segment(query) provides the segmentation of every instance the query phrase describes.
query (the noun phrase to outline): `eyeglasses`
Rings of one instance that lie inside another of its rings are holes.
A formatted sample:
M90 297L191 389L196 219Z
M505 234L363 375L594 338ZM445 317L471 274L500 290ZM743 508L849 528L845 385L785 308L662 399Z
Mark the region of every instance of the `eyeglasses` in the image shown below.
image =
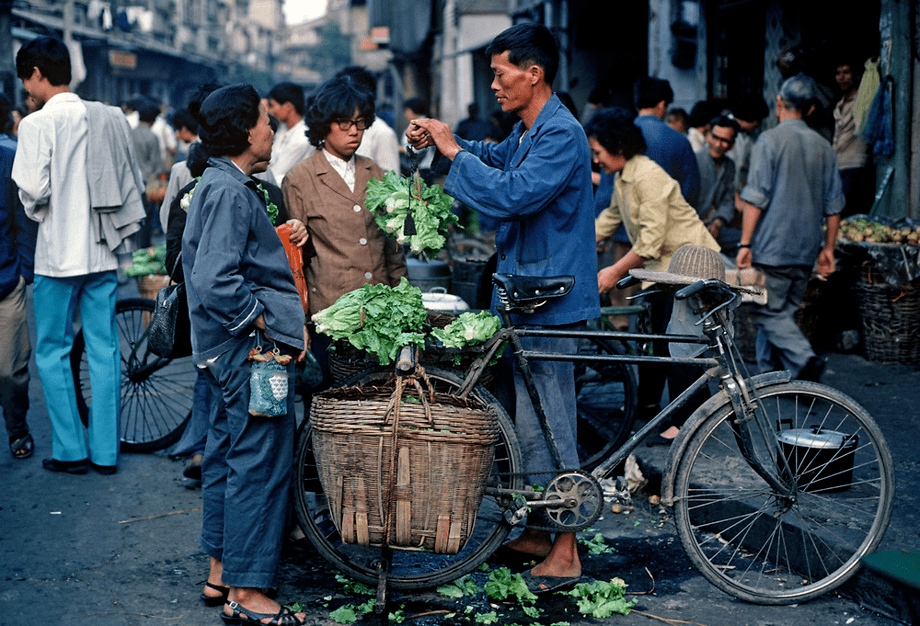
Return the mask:
M358 118L357 120L347 119L343 119L335 120L335 122L342 131L348 131L354 126L360 131L366 130L368 126L366 120L362 118Z
M712 139L717 141L727 146L731 147L735 142L734 138L726 138L718 136L714 133L710 132L710 135Z

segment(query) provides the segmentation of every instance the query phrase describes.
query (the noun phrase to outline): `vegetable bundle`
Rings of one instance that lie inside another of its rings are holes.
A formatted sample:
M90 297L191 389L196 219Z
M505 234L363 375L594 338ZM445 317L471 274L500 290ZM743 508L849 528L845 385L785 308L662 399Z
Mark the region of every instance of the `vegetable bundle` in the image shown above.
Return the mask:
M155 274L159 274L163 275L167 273L165 265L166 253L166 245L164 243L154 247L144 248L138 250L133 253L132 266L125 269L125 275L131 278Z
M852 219L841 222L839 232L840 237L853 242L889 243L912 245L920 245L920 227L915 227L911 224L906 222L889 225L866 219Z
M400 245L408 241L413 253L434 256L443 248L450 225L458 223L458 218L450 211L454 200L437 185L427 186L417 173L410 179L403 178L394 172L387 172L382 180L372 179L367 184L366 206L375 216L376 222L387 237L395 238ZM414 234L406 234L406 216L411 216L415 230Z
M346 339L356 348L374 355L383 366L395 360L400 348L409 345L424 346L424 336L421 331L426 318L421 291L403 278L398 286L393 288L383 284L374 285L368 284L343 295L331 306L312 315L317 331L330 336L335 340Z

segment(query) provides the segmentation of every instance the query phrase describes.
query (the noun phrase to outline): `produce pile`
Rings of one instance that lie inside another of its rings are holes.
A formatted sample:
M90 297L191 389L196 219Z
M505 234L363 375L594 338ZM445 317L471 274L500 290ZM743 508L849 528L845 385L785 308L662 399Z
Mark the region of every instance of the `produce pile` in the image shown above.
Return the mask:
M915 227L906 223L899 223L888 225L862 218L840 222L839 237L852 242L890 243L912 245L920 245L920 227Z
M133 253L132 266L125 269L125 276L132 278L155 274L165 275L167 273L165 265L166 255L166 244L165 243L152 247L139 249Z
M354 347L376 357L381 365L387 365L394 361L402 347L414 345L424 349L425 343L424 326L428 313L424 307L421 291L403 278L398 286L393 288L383 284L373 285L367 284L342 296L331 306L313 315L316 330L331 337L334 341L345 340ZM501 321L489 312L474 313L466 312L442 329L433 329L430 334L446 347L461 349L486 342L498 330Z
M383 180L371 179L367 184L366 206L375 216L376 222L387 237L395 238L399 244L408 242L413 253L434 256L444 247L449 227L458 223L458 218L450 211L454 200L437 185L426 186L417 172L411 179L404 178L393 172L387 172ZM406 225L409 215L415 231Z

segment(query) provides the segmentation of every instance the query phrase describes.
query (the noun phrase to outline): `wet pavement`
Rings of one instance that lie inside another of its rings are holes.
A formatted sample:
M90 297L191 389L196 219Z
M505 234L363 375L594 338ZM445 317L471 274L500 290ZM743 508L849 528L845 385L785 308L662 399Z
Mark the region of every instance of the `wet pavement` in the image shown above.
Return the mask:
M184 463L170 460L166 452L121 455L118 473L112 476L54 474L41 469L41 458L50 455L50 429L39 382L33 371L29 422L36 440L36 454L27 461L14 461L7 452L0 455L0 625L23 626L39 623L67 625L220 625L218 609L205 607L198 598L208 562L196 543L201 521L200 491L186 488L181 473ZM603 581L619 576L628 584L628 597L637 600L633 613L600 620L580 614L573 598L556 594L538 600L539 615L526 615L519 605L490 602L481 590L487 573L477 573L473 579L480 591L459 599L433 591L393 594L386 611L389 623L462 625L488 623L494 611L498 624L632 624L691 623L709 626L811 624L889 626L916 618L916 601L885 580L864 572L838 592L798 606L768 607L745 604L715 589L694 570L680 545L673 522L659 505L649 503L648 495L655 495L655 468L663 465L664 448L641 448L639 458L651 481L628 514L607 513L584 538L601 533L611 553L593 555L582 549L585 575ZM894 513L881 549L920 550L920 457L915 450L920 430L920 367L871 363L856 354L830 354L824 381L850 394L876 417L892 448L898 480ZM369 598L348 582L338 581L334 571L306 541L287 541L278 578L279 601L302 604L310 624L332 624L332 613L344 606L358 610ZM381 623L381 617L372 612L360 618L360 623Z

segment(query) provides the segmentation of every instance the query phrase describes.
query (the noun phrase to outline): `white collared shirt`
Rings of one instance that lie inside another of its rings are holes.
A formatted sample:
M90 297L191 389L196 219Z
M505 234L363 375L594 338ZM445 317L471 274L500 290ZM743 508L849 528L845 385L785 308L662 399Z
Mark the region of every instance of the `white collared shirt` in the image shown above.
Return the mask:
M351 192L354 192L355 184L355 158L354 154L347 162L323 149L322 151L331 167L342 177Z
M269 169L272 173L279 186L287 172L303 160L312 155L315 150L306 137L307 127L302 119L290 128L280 128L275 134L273 142L272 155Z
M35 256L35 274L61 278L117 269L117 258L100 238L90 205L87 171L87 139L88 127L86 106L75 93L67 92L51 97L41 110L29 115L20 122L17 150L11 175L19 187L19 193L27 215L39 223Z

